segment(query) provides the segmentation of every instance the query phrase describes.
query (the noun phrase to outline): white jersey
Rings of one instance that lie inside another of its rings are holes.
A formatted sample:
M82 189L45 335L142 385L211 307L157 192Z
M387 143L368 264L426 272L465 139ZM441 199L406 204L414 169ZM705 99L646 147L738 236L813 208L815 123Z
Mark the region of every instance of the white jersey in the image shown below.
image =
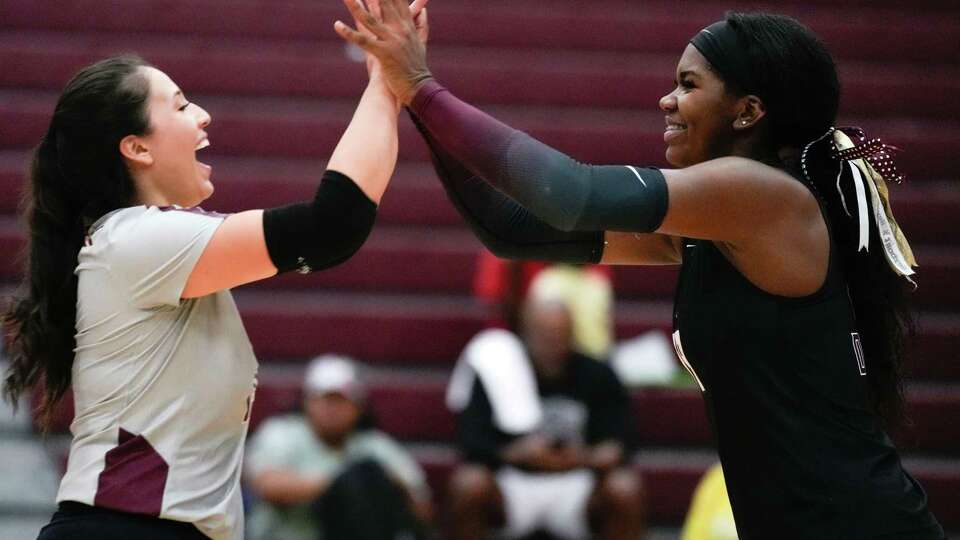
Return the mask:
M94 224L79 254L76 351L72 372L75 412L68 466L57 499L192 523L206 535L217 540L240 540L244 536L240 484L243 449L256 383L257 362L229 290L183 301L181 295L192 269L224 216L195 210L138 206L115 211Z

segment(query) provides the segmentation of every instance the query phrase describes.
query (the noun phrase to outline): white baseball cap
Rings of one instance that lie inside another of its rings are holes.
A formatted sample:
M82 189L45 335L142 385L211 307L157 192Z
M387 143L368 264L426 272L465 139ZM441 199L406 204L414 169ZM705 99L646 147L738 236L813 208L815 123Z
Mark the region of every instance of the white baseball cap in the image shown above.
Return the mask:
M314 358L307 367L304 383L304 393L318 395L332 393L339 393L356 402L362 401L365 396L365 389L359 375L357 364L348 357L334 354L326 354Z

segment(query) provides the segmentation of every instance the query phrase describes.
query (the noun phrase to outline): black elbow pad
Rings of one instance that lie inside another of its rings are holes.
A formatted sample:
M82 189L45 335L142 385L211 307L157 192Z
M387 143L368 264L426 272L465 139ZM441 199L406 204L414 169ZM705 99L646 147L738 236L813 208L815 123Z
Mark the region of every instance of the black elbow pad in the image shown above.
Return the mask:
M300 203L264 210L263 225L266 244L271 260L280 273L296 269L302 273L328 268L346 261L360 248L371 232L376 217L377 207L350 178L336 171L327 170L324 174L312 203Z

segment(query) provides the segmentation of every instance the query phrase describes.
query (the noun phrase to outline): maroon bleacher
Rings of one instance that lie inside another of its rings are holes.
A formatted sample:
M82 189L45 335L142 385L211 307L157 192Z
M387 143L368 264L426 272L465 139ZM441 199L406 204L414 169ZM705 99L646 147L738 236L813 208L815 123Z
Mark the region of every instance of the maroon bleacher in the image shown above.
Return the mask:
M891 190L896 215L915 247L920 266L915 300L920 330L910 349L908 396L913 425L893 432L909 466L926 488L938 517L951 528L960 529L960 310L960 189L954 161L960 148L960 7L955 0L849 0L840 6L829 0L691 1L594 0L588 6L573 0L444 0L431 4L431 67L457 94L585 161L663 165L662 118L656 100L670 88L675 63L689 36L731 8L760 7L795 15L819 32L836 56L844 87L840 125L856 124L904 149L897 161L909 180ZM120 51L136 51L172 75L190 97L214 115L205 160L214 166L215 195L204 206L221 211L276 205L310 196L365 81L363 66L348 59L331 23L347 15L339 2L240 0L3 0L0 9L0 231L0 291L11 291L21 269L14 255L23 247L23 229L15 216L29 151L43 133L56 95L72 72L91 60ZM347 265L308 276L287 275L240 289L235 296L263 366L252 423L297 406L302 363L314 354L338 350L377 366L371 399L382 427L406 442L428 444L416 451L439 495L455 461L453 419L443 405L444 380L463 345L486 322L487 312L470 297L474 261L480 245L462 224L433 175L424 146L407 120L401 120L400 164L381 207L377 228L363 249ZM642 389L632 394L640 450L636 463L646 482L652 524L680 524L696 481L711 461L710 440L699 396L690 389ZM615 268L617 336L628 337L652 328L668 330L675 268ZM64 406L53 429L64 433L72 412Z

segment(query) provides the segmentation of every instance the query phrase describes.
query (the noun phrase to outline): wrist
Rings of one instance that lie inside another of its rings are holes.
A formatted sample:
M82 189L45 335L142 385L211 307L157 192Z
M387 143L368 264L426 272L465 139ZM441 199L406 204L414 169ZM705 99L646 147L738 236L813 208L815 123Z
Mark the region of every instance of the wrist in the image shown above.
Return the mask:
M398 114L402 108L402 104L400 101L391 90L384 79L377 77L371 77L368 83L367 91L375 95L378 99L382 99L390 103L395 113Z
M421 89L429 83L435 81L432 75L429 71L424 71L413 78L409 87L404 96L400 96L400 100L404 106L411 106L412 103Z

